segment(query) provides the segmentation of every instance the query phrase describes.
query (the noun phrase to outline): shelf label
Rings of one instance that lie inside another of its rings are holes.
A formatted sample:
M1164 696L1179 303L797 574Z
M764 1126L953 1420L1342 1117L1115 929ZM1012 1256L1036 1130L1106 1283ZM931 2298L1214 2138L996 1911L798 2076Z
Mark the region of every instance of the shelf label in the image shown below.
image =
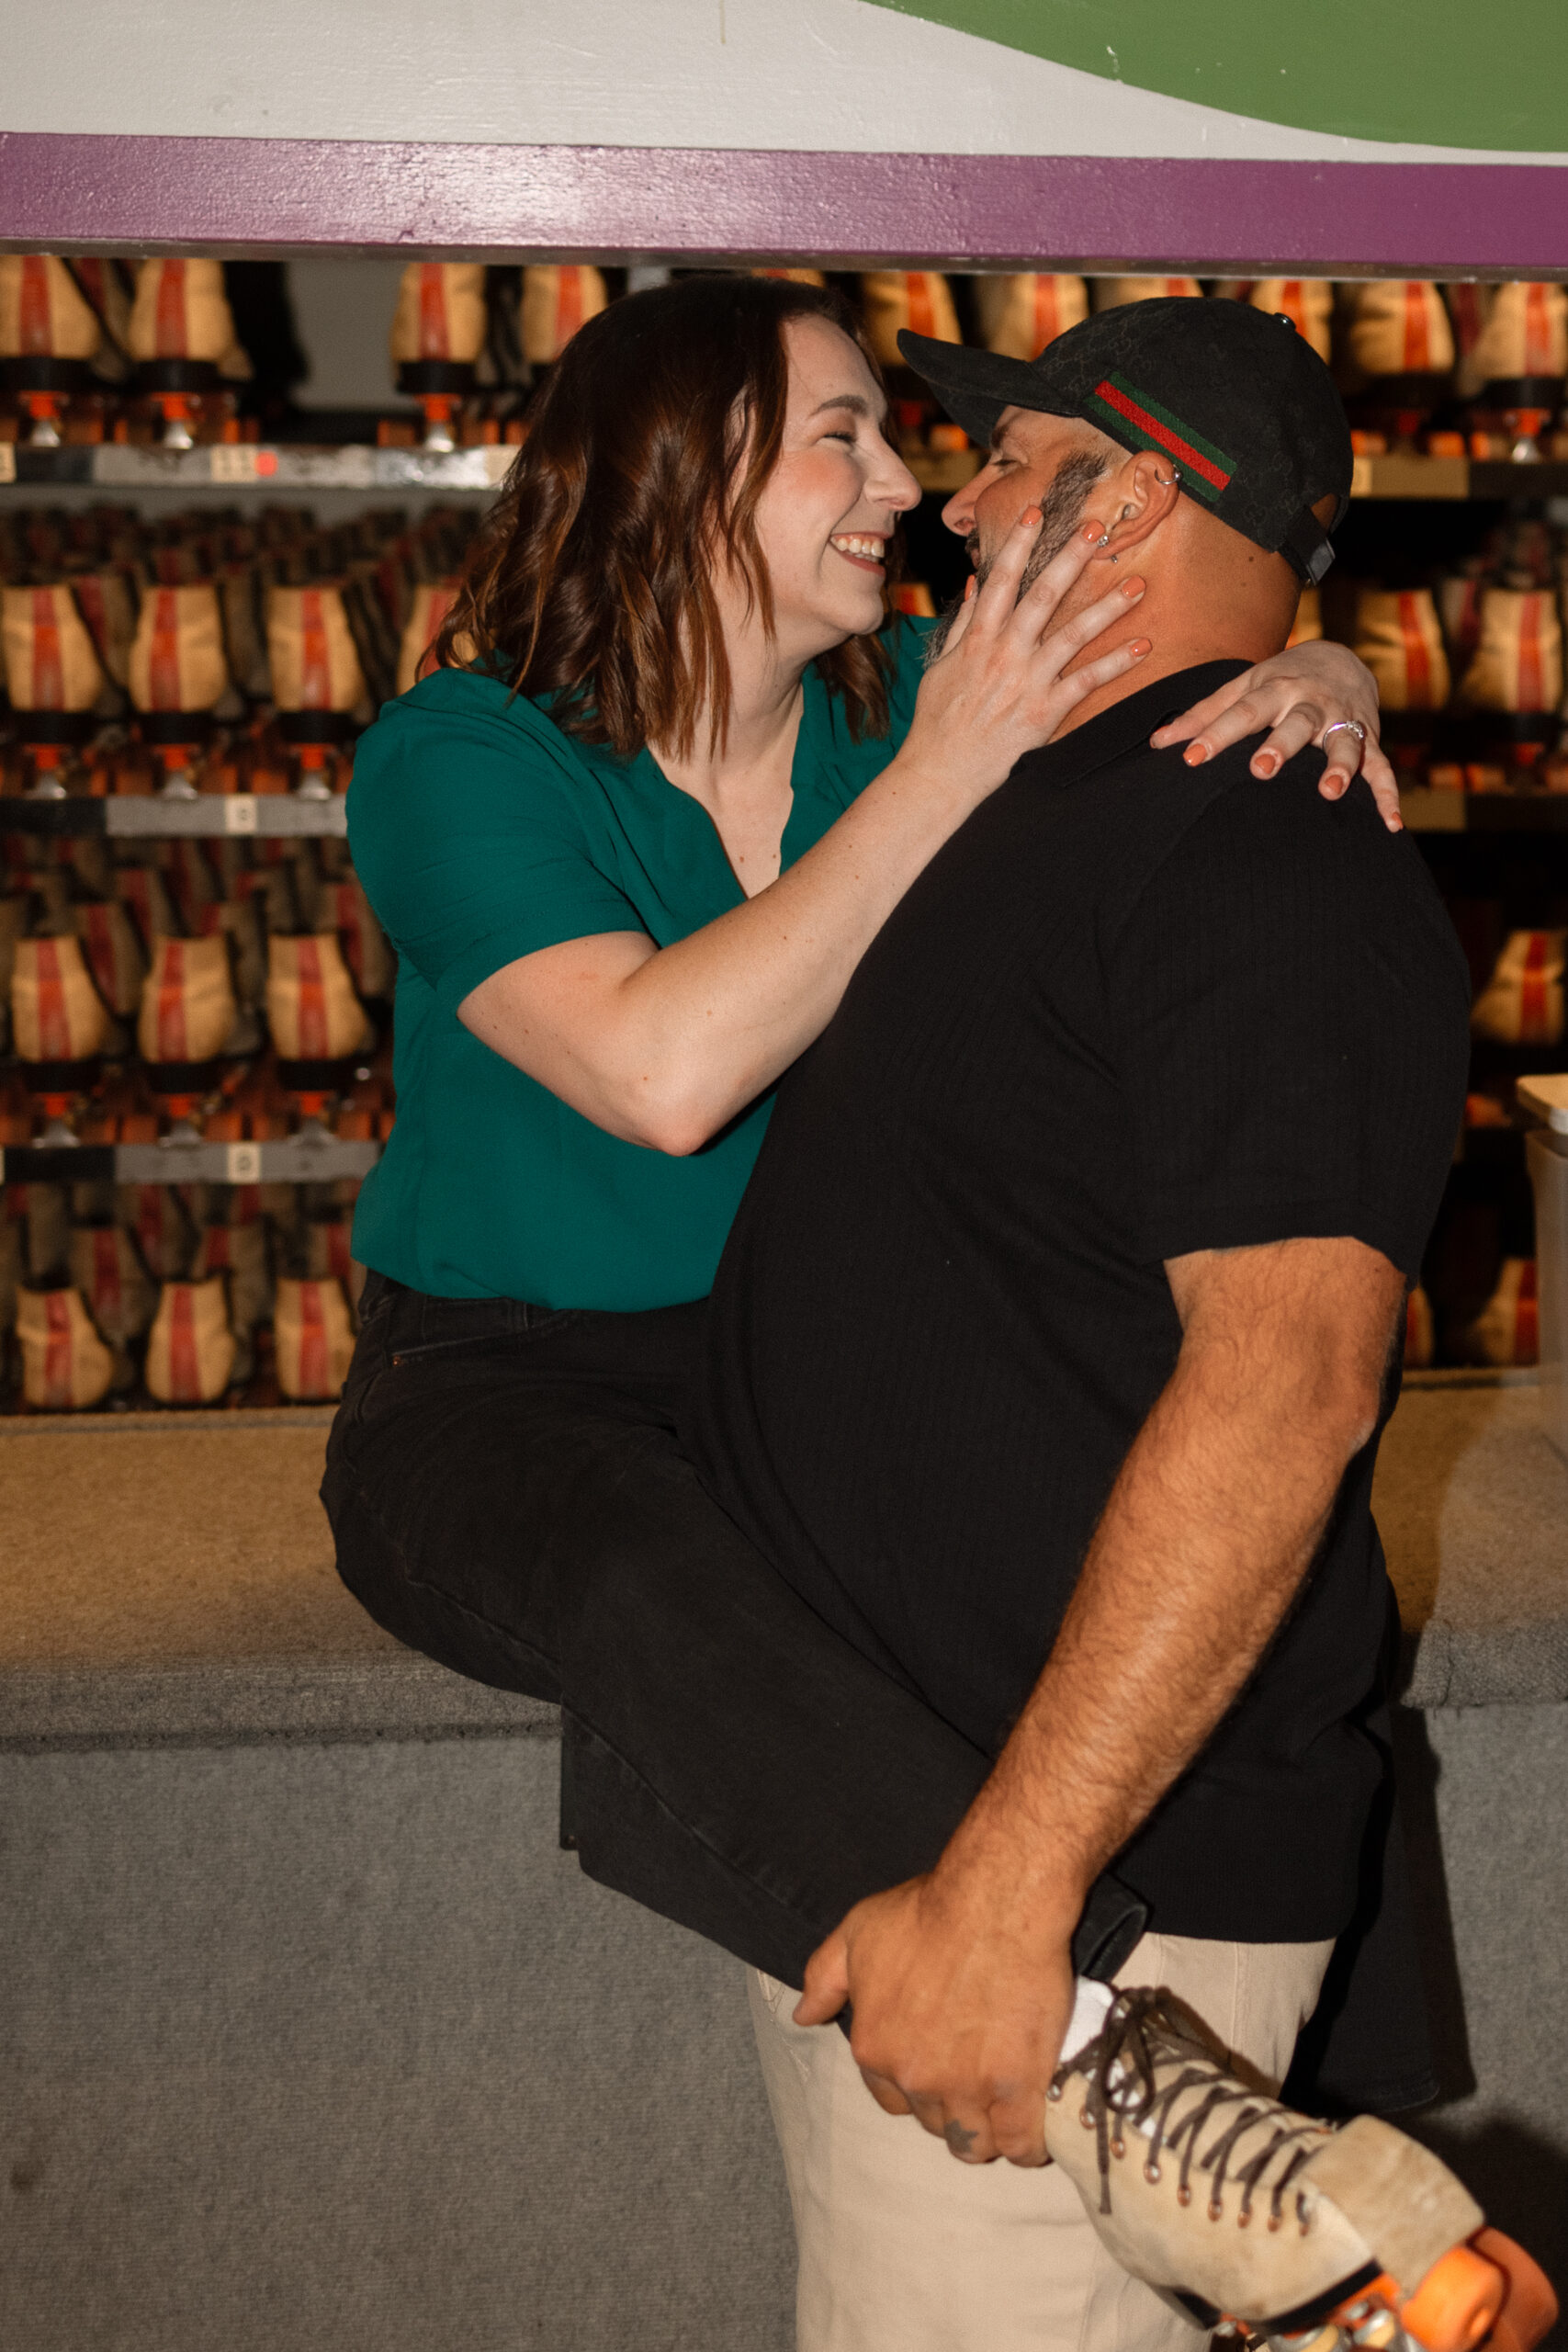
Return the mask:
M15 444L9 442L0 442L0 483L12 483L17 478Z
M279 468L276 449L246 444L218 444L210 448L210 480L215 483L232 485L253 482L276 476Z
M253 1184L261 1182L261 1147L255 1142L231 1143L225 1148L226 1181L234 1184Z
M226 836L254 836L259 826L256 796L245 794L226 797L223 803L223 831Z

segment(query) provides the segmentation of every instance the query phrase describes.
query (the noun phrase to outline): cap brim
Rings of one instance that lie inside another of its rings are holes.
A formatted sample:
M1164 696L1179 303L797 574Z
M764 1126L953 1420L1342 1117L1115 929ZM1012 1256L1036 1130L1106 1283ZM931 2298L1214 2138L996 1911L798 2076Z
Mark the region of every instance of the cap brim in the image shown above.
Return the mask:
M998 419L1005 409L1013 405L1055 413L1042 399L1038 370L1029 363L990 352L952 344L904 330L897 336L898 346L907 363L930 385L950 414L982 449L987 447Z

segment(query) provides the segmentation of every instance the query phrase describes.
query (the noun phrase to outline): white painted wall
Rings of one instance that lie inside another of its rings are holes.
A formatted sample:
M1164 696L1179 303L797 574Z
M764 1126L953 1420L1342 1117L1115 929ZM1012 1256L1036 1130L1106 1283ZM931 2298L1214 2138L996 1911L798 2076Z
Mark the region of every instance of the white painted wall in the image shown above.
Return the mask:
M1349 140L1270 125L1100 80L858 0L6 0L0 40L0 130L852 151L1461 161L1470 152Z

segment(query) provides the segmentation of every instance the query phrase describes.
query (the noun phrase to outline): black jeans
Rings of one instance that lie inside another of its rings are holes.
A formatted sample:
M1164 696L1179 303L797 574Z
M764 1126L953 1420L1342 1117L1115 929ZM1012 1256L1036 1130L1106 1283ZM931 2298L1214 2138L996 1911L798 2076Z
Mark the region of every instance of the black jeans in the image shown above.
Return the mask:
M411 1646L478 1680L561 1702L565 1812L588 1873L793 1985L800 1983L807 1956L857 1899L931 1868L987 1775L991 1760L824 1625L750 1546L701 1487L676 1438L682 1405L703 1346L704 1306L621 1315L430 1298L372 1273L362 1301L360 1339L330 1444L323 1490L344 1580L377 1622ZM1108 1873L1093 1890L1073 1948L1078 1970L1108 1976L1132 1949L1146 1916L1139 1900Z

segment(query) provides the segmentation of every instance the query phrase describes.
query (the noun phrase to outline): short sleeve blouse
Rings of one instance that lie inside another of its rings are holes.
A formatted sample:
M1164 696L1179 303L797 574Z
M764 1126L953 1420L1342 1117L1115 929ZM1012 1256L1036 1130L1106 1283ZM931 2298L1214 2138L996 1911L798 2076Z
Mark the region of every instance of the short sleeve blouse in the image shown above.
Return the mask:
M635 929L667 946L742 902L743 895L707 812L666 779L646 749L628 761L565 735L537 706L477 673L439 670L386 708L359 743L347 809L355 865L400 958L395 1012L396 1125L383 1159L364 1185L355 1223L355 1256L412 1288L448 1297L510 1296L547 1306L637 1310L705 1295L767 1125L770 1092L697 1153L677 1159L612 1137L481 1044L457 1019L457 1006L486 978L521 956L575 937ZM895 623L891 728L886 738L852 742L840 703L810 669L793 770L794 800L782 843L785 868L811 847L896 752L911 721L924 630L904 619Z

